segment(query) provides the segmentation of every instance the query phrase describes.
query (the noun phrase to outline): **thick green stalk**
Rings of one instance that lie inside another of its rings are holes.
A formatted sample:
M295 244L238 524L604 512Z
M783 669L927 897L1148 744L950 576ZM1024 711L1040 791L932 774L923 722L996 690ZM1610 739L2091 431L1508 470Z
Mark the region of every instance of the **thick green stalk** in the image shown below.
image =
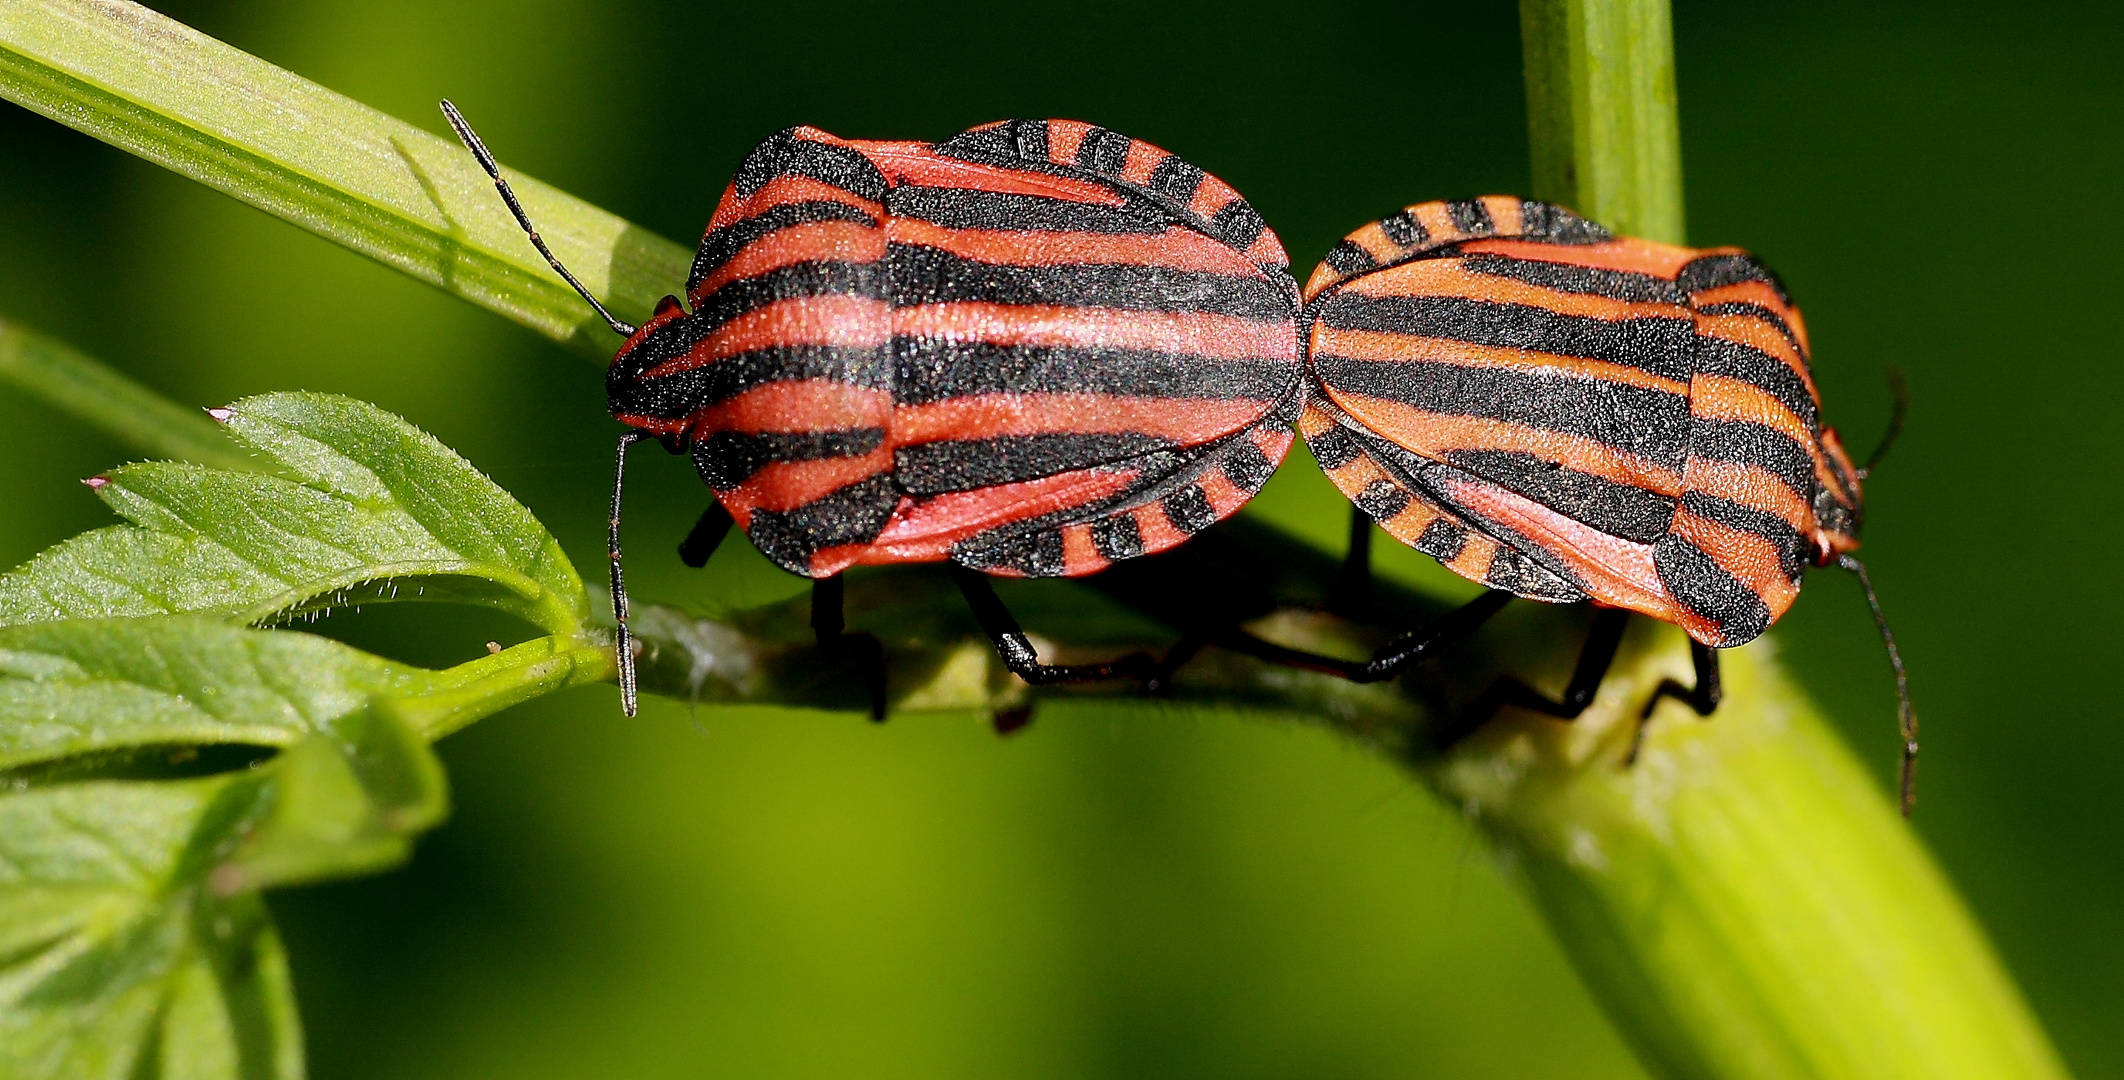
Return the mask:
M1940 1078L2063 1077L2063 1067L1973 919L1904 821L1796 688L1774 668L1767 643L1723 653L1727 698L1709 722L1670 701L1655 712L1645 750L1633 767L1623 763L1636 713L1661 677L1691 678L1681 634L1663 626L1624 651L1596 707L1569 727L1519 716L1495 723L1418 770L1446 797L1470 810L1510 859L1593 993L1655 1074L1687 1078ZM1622 232L1680 243L1683 229L1671 38L1666 0L1522 0L1536 194L1569 205ZM1893 727L1881 717L1882 747Z
M615 343L611 333L531 249L474 160L461 145L360 104L126 0L8 0L0 5L0 95L504 315L599 360L609 358ZM692 258L687 250L573 197L512 171L511 183L557 256L622 318L644 318L658 298L681 287Z
M1533 171L1533 195L1571 207L1620 233L1679 244L1685 239L1671 25L1668 0L1521 0Z

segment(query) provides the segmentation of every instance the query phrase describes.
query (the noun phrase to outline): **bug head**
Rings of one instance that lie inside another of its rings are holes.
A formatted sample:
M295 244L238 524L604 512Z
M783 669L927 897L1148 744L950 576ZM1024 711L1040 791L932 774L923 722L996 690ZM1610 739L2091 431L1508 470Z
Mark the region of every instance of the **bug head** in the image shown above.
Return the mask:
M1812 505L1815 527L1812 539L1815 565L1828 566L1858 547L1863 515L1863 496L1860 484L1861 474L1853 465L1834 428L1823 428L1820 437L1821 450Z
M651 317L632 332L618 349L607 370L606 386L612 414L661 436L680 434L666 429L673 425L652 422L656 419L672 413L671 403L659 399L669 394L668 386L660 392L642 378L645 374L687 355L701 338L697 324L674 296L666 296L657 305Z

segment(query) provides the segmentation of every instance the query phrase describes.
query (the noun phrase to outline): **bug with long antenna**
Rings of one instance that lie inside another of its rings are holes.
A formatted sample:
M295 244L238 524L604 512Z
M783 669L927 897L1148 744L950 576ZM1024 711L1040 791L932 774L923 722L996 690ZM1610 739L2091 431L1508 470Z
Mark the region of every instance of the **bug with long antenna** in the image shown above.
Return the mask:
M1349 558L1334 597L1344 607L1363 607L1372 523L1490 591L1363 661L1304 662L1362 682L1390 678L1478 627L1514 596L1557 603L1588 602L1599 609L1563 695L1554 698L1506 675L1455 718L1464 732L1506 705L1570 721L1594 702L1633 612L1678 626L1690 636L1694 683L1664 679L1645 703L1623 761L1634 762L1656 705L1669 697L1708 717L1722 700L1718 652L1761 635L1796 600L1805 568L1837 566L1858 576L1896 676L1902 749L1899 801L1906 816L1913 805L1918 726L1901 657L1865 568L1855 557L1863 507L1861 482L1900 429L1907 396L1895 375L1897 407L1881 449L1855 467L1821 414L1803 320L1780 280L1739 248L1700 250L1617 236L1561 206L1507 196L1416 204L1351 233L1309 278L1301 321L1315 387L1299 426L1315 458L1356 506Z
M625 453L644 438L689 455L716 498L680 548L683 561L700 567L734 526L780 567L812 579L812 623L822 650L860 664L874 720L887 711L882 643L844 626L842 571L866 563L944 562L1007 669L1031 684L1130 679L1149 689L1169 668L1140 653L1101 663L1046 664L988 582L994 576L1079 576L1172 547L1245 505L1287 453L1306 391L1296 329L1298 291L1280 242L1238 193L1201 169L1147 144L1079 121L1015 120L973 129L943 143L847 141L809 127L777 132L748 155L709 223L682 300L667 296L640 327L619 321L553 256L482 142L450 102L441 108L536 248L624 340L606 374L610 412L631 429L619 439L608 535L623 705L633 713L638 695L619 539Z

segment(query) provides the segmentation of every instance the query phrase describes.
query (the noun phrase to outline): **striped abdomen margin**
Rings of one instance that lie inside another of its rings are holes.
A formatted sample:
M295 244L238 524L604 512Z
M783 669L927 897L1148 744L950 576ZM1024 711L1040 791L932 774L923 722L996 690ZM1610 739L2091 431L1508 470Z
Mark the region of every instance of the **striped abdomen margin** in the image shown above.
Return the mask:
M857 563L951 559L1000 574L1076 575L1168 547L1240 508L1286 454L1306 389L1296 331L1297 293L1281 244L1231 187L1159 149L1090 125L1063 121L1011 121L972 130L943 144L851 142L805 127L773 135L749 155L712 219L689 280L690 313L673 305L646 324L616 358L607 378L613 415L689 450L704 478L761 551L788 570L820 578Z

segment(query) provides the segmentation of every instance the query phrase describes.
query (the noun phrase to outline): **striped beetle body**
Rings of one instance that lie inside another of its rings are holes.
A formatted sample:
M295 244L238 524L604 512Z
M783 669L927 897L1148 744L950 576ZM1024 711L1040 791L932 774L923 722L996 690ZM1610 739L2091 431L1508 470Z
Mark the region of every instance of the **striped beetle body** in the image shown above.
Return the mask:
M1494 195L1474 201L1422 203L1357 230L1331 252L1304 288L1307 351L1317 390L1299 424L1310 448L1338 487L1389 532L1474 581L1529 598L1559 602L1586 600L1675 623L1704 646L1731 647L1758 636L1792 604L1805 566L1830 564L1858 545L1860 479L1832 430L1821 426L1802 318L1772 273L1739 249L1695 250L1616 236L1558 206Z
M1081 122L1031 120L986 125L942 143L849 141L803 126L772 135L748 156L712 218L687 285L690 312L671 299L626 341L608 371L612 415L688 454L737 524L769 559L797 574L825 579L854 564L947 560L996 575L1073 576L1166 548L1235 511L1265 482L1288 450L1305 389L1296 326L1297 288L1280 242L1231 187L1157 148Z
M1162 664L1141 652L1104 663L1045 665L984 576L1076 576L1171 547L1241 508L1287 454L1308 391L1297 332L1299 292L1280 241L1231 187L1158 148L1082 122L1019 119L982 126L943 143L847 141L806 126L771 135L747 156L713 216L687 281L687 303L668 295L641 327L621 322L550 252L490 152L451 102L441 108L537 251L624 341L607 372L610 412L630 429L618 439L608 537L622 710L637 711L636 668L619 542L627 449L646 437L689 455L717 498L679 549L684 561L701 567L735 524L777 565L813 580L812 622L822 654L860 665L874 720L888 710L883 644L873 635L845 630L841 571L856 564L944 561L1007 668L1032 684L1124 678L1154 687L1191 649ZM1002 714L998 731L1022 725L1022 715Z

